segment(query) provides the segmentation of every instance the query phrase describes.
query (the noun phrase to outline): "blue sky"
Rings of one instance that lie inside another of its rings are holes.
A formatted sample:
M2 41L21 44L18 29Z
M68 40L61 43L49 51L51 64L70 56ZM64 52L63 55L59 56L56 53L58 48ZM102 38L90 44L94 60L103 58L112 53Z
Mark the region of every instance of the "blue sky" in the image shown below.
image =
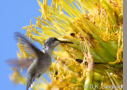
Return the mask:
M3 90L25 90L26 88L26 86L21 84L16 86L12 84L12 83L9 78L9 75L13 74L11 69L5 62L5 60L18 57L17 56L16 51L18 51L17 42L13 39L14 32L19 32L23 34L26 34L26 30L22 30L22 27L30 24L30 20L32 19L32 23L36 23L36 19L33 18L36 17L41 16L41 13L39 11L40 8L38 4L37 0L2 0L0 4L0 51L1 49L0 56L0 74L0 89ZM42 48L39 43L35 43L38 48L41 49L43 49ZM50 1L49 4L51 3ZM25 73L26 75L26 72Z

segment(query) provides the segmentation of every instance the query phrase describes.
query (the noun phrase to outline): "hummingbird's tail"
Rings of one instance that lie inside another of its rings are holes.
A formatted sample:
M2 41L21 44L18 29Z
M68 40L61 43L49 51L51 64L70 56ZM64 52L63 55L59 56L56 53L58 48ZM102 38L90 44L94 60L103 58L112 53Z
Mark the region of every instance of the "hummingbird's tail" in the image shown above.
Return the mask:
M35 79L35 73L32 75L28 75L27 78L27 85L26 90L28 90L31 86Z

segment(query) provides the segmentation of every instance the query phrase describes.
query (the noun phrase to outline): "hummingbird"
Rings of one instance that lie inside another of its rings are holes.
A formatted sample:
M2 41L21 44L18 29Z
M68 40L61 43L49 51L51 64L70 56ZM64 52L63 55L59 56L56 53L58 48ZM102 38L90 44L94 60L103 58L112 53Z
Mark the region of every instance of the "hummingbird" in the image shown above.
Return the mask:
M35 79L38 78L50 68L52 63L51 56L52 52L56 46L60 44L61 43L68 43L73 44L72 42L66 41L61 41L54 37L51 37L46 40L44 46L42 50L40 50L31 43L25 38L25 36L18 32L16 32L15 35L16 38L21 38L21 42L22 40L23 44L27 44L30 49L35 53L36 57L37 58L21 58L25 60L19 60L21 61L14 59L16 60L11 59L13 60L8 60L7 63L11 65L14 65L26 67L28 68L27 73L27 83L26 90L28 90L31 86Z

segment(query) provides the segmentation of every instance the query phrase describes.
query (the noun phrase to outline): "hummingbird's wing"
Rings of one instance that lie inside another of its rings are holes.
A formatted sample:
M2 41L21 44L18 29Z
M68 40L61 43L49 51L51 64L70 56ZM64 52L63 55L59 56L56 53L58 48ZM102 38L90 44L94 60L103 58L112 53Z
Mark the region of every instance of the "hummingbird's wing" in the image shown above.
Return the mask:
M25 36L18 32L15 32L15 36L16 38L20 37L22 42L24 43L22 44L26 44L31 48L29 49L33 49L32 50L36 55L39 59L44 53L40 50L37 48L24 37Z
M35 59L36 58L31 57L33 58L28 57L30 58L20 58L20 61L17 57L17 59L11 59L6 61L7 63L7 64L18 67L23 66L21 67L28 68L30 66ZM25 37L23 37L25 36L20 33L16 32L15 35L16 40L19 36L20 37L23 44L27 44L32 51L36 54L37 58L41 57L43 54L43 52L41 51L28 41ZM27 49L26 51L29 53Z
M20 67L27 68L32 64L35 59L36 58L29 57L31 58L20 58L20 61L18 58L10 59L5 61L8 65L16 67Z

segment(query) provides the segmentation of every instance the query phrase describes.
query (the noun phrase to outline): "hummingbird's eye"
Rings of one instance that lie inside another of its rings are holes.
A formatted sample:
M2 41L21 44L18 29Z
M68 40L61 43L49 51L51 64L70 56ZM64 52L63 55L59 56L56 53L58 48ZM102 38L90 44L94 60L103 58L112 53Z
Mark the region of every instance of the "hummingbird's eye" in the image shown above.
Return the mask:
M56 38L54 38L54 41L58 41L58 39Z

